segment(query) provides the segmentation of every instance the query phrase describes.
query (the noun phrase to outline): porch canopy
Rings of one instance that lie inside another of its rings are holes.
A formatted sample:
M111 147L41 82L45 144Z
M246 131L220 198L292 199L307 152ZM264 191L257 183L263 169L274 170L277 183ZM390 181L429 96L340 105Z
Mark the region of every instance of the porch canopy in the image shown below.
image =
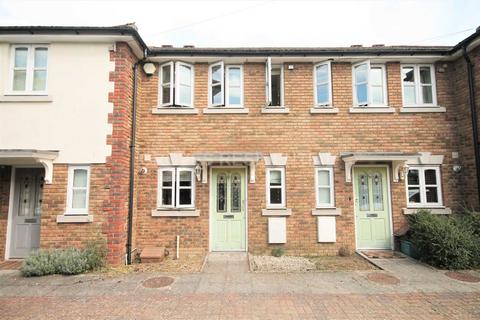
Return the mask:
M202 170L202 183L207 183L208 179L208 165L222 165L226 166L231 165L248 165L249 169L250 183L255 183L255 170L256 164L261 158L261 154L255 152L251 153L239 152L233 152L229 153L198 153L193 155L196 161L200 163Z
M393 181L397 182L404 177L404 170L410 164L426 164L439 165L443 163L443 155L433 155L428 152L411 153L393 152L361 152L357 153L344 153L340 155L345 164L345 176L346 182L351 182L352 168L357 162L391 162L393 171Z
M45 171L45 175L44 179L46 184L51 184L53 179L53 162L57 157L59 152L51 150L18 149L0 149L0 165L10 165L14 166L19 165L33 165L40 164L44 167Z

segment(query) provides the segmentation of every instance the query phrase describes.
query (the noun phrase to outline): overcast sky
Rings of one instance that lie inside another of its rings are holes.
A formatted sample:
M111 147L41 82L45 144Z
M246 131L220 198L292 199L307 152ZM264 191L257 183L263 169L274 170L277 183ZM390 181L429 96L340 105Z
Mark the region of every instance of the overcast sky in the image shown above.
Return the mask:
M344 0L330 1L322 0L308 1L257 0L243 1L221 0L213 1L95 1L91 0L75 1L17 1L0 0L0 25L41 25L108 26L136 22L140 33L148 45L172 44L178 46L189 44L200 46L346 46L353 44L397 44L418 45L427 44L452 45L474 32L475 28L480 25L480 0L474 0L366 0L348 1Z

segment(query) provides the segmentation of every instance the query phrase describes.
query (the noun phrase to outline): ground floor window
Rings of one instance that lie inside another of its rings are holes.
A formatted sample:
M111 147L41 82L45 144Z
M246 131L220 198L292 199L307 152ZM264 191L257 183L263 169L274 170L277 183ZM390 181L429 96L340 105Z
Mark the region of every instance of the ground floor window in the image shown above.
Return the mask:
M410 167L408 171L407 186L407 193L408 205L412 207L423 207L442 206L440 167Z
M86 165L77 165L73 166L69 166L68 179L67 207L67 214L88 214L89 191L90 179L90 167Z
M315 179L316 187L316 208L324 208L328 207L333 208L334 206L334 197L333 174L333 168L316 168L316 175Z
M267 207L274 208L285 208L285 172L284 168L267 168Z
M194 170L193 168L164 168L159 169L158 182L158 208L194 208L194 191L195 187Z

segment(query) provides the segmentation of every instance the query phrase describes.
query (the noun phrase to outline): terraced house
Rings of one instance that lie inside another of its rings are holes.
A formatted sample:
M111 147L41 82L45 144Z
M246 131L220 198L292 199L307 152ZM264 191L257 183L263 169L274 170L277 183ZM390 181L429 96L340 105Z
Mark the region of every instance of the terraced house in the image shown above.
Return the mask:
M479 159L476 105L480 90L480 30L455 46L386 46L331 48L242 48L148 47L132 24L114 27L0 27L0 259L23 258L34 249L85 245L87 241L100 238L107 241L110 264L120 264L147 248L167 248L169 252L243 251L262 253L280 245L289 254L335 255L342 246L351 250L394 248L396 235L406 224L406 216L426 207L433 214L450 214L465 204L478 207Z

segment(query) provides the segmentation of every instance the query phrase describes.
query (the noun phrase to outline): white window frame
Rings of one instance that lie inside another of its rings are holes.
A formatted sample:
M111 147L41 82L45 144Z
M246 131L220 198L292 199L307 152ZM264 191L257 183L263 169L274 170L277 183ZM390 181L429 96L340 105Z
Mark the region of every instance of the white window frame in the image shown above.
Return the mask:
M266 170L266 198L267 208L285 208L286 206L286 199L285 168L283 167L268 167ZM273 187L276 188L280 188L281 190L281 194L282 200L280 204L274 204L270 203L270 188L271 190L270 181L270 172L272 171L280 171L281 173L281 186L279 187Z
M388 98L387 81L386 68L384 64L373 64L370 60L367 60L352 64L352 87L354 107L361 108L365 108L386 107L388 104ZM359 104L357 96L357 91L356 86L357 86L355 74L357 67L364 64L368 65L367 66L367 82L366 80L367 88L367 99L366 103ZM372 102L372 88L373 86L371 82L371 70L374 68L380 68L382 71L382 81L383 103L378 104Z
M226 107L235 108L243 108L244 106L244 94L243 89L244 91L243 69L243 65L226 65L225 68L225 105ZM228 70L233 68L239 68L240 72L240 104L229 104L229 93L230 89L229 86L229 82L230 82L228 74Z
M174 63L175 62L171 61L160 65L159 76L159 106L164 107L170 106L173 105L173 100L174 100L173 96L174 92L174 77L175 79L174 70ZM163 99L163 88L167 83L165 82L163 80L163 68L165 67L169 67L170 69L170 82L167 82L170 86L169 95L169 101L165 103L162 103Z
M176 173L174 168L160 168L158 171L158 186L157 203L157 207L160 208L174 208L175 206ZM163 204L163 189L171 189L172 191L171 203L172 204L168 205ZM163 173L165 172L171 172L172 182L172 186L170 187L164 188L163 185Z
M331 62L329 61L325 61L320 63L315 64L313 69L314 89L314 96L315 106L318 107L331 107L333 102L333 97L332 99L333 93L332 77L331 66ZM327 65L328 69L329 99L327 103L319 103L317 100L317 85L324 84L326 83L322 83L318 84L316 75L317 69L318 67L325 66L323 65Z
M411 208L434 208L443 207L442 187L442 183L440 170L440 166L409 166L408 170L419 170L419 179L420 199L420 203L413 203L409 201L409 193L408 189L410 185L408 183L408 171L407 173L405 185L406 185L406 194L407 206ZM426 187L437 187L437 192L438 202L434 203L428 203L426 200ZM425 185L425 170L435 170L436 174L437 185Z
M266 64L266 101L266 107L277 108L285 106L284 99L284 64L274 64L272 65L270 56L269 58L268 56ZM280 68L280 105L272 105L272 83L271 79L272 75L272 70Z
M209 65L209 80L208 85L209 107L216 107L223 106L225 103L225 66L223 61L220 61ZM220 66L221 78L220 83L216 85L221 87L221 102L216 104L213 103L212 90L213 85L212 80L213 82L213 74L212 69L217 66Z
M48 89L48 85L49 53L50 50L49 45L41 44L17 44L11 46L10 62L10 66L9 85L7 92L8 95L47 95ZM15 52L17 48L27 48L27 64L25 69L26 71L26 81L25 90L22 91L14 90L13 86L14 80L15 56ZM47 65L45 69L43 68L37 69L46 71L46 77L45 90L33 90L33 82L35 66L34 67L35 54L35 50L38 48L43 48L47 49Z
M175 98L174 105L181 107L193 107L194 103L194 83L195 77L194 66L191 64L178 61L176 62L175 63L175 81L174 79L175 85ZM191 69L191 77L190 82L191 80L190 86L191 90L190 91L190 99L191 103L187 104L188 103L180 103L180 93L179 86L180 88L179 78L181 78L177 76L178 70L180 66L187 67Z
M402 91L402 102L404 107L437 107L437 96L436 85L435 68L434 64L401 64L400 72L400 76ZM414 68L414 76L415 98L415 104L406 104L404 96L404 87L405 87L403 79L403 68L408 68L406 67ZM432 103L423 103L422 86L420 79L420 67L429 67L431 76L432 85Z
M68 174L67 197L67 209L65 215L84 215L88 214L89 206L90 181L90 165L70 165L68 168ZM85 208L72 208L74 175L75 170L86 170L87 172L86 200Z
M332 167L316 167L315 170L315 188L316 204L316 208L335 208L335 194L334 190L335 188L334 184L333 169ZM320 203L319 200L319 189L322 188L329 188L330 194L330 203ZM320 172L321 171L325 171L329 173L329 185L319 185L318 176L318 172Z
M185 208L191 209L195 208L195 187L196 189L195 180L195 169L188 167L163 167L158 169L157 190L157 208L162 209L187 209ZM172 205L162 205L162 199L163 182L162 180L164 171L172 172ZM192 181L192 185L189 187L180 187L180 173L184 171L191 172ZM192 203L183 205L180 204L180 189L191 189L191 197Z

